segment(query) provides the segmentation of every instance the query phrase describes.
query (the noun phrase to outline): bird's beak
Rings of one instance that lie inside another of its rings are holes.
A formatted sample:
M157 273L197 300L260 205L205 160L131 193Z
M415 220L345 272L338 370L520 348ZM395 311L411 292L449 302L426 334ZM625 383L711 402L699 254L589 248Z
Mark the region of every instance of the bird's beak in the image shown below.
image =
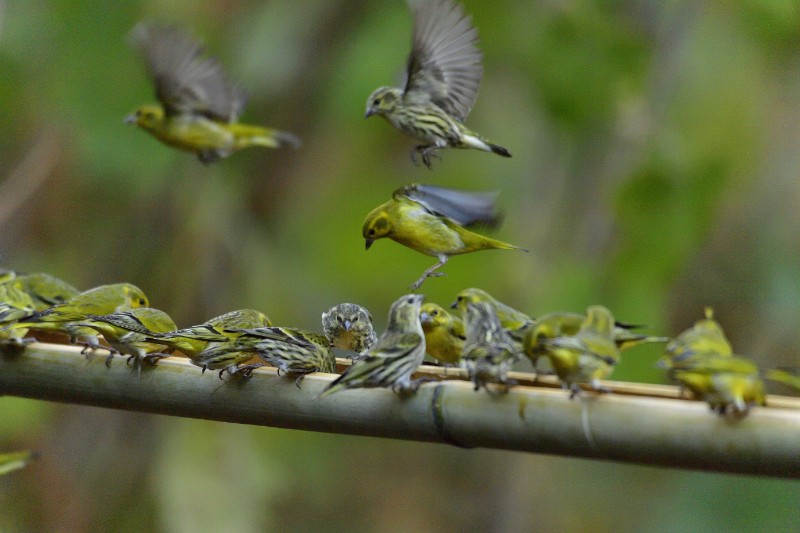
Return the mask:
M349 320L345 320L344 325L344 327L345 331L349 331L352 325L352 322Z
M456 299L449 307L452 309L456 309L458 301Z
M370 239L369 238L365 239L365 249L368 250L372 245L374 241L374 239Z
M424 312L420 314L420 321L424 323L430 320L430 316L429 313L425 312Z
M134 114L130 114L124 118L124 123L127 124L134 124L136 121L136 115Z
M372 116L375 112L373 108L368 108L365 113L364 118L368 118Z

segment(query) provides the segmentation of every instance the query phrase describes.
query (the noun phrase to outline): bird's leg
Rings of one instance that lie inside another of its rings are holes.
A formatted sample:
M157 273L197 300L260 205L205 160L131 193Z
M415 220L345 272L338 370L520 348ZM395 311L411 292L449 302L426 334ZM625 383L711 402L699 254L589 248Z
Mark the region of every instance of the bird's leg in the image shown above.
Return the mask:
M410 286L411 292L418 290L424 281L429 277L439 277L445 274L442 272L433 272L446 264L448 260L448 256L442 254L438 256L439 262L434 265L423 272L422 276Z
M170 356L170 354L164 353L152 353L144 355L140 358L142 361L152 365L156 365L158 361L162 359Z
M413 163L418 166L417 156L417 152L421 153L423 163L430 169L432 168L430 158L432 156L441 159L439 155L434 152L440 148L435 145L430 144L428 145L418 145L413 148L411 152L411 158Z

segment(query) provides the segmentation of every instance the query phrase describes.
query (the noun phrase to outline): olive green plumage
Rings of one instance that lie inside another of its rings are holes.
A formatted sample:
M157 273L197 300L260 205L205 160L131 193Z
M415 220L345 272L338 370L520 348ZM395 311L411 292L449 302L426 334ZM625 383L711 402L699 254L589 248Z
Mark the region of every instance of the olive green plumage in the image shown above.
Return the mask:
M411 290L417 290L428 277L442 276L436 270L446 264L450 256L489 249L523 250L517 246L487 237L471 231L466 227L478 224L491 225L498 224L499 216L496 210L496 193L472 193L426 185L410 184L394 191L392 199L374 209L366 216L361 232L368 250L376 239L388 238L423 254L436 257L439 262L426 270L420 278L411 285Z

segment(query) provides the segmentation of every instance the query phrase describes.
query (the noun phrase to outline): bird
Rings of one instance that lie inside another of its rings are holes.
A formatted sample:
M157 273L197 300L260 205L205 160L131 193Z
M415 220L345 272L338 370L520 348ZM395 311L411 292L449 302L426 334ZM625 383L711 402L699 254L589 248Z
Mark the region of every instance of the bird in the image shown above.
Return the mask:
M696 353L690 358L674 361L678 365L670 368L669 377L678 382L689 390L694 398L708 402L711 409L721 415L741 417L747 414L753 405L766 405L766 398L761 371L755 363L744 357L733 355L722 355L711 352ZM779 376L768 371L767 375L779 382Z
M525 250L517 246L487 237L471 231L465 228L476 224L497 225L500 217L496 210L496 193L473 193L427 185L409 184L395 190L391 200L375 208L367 215L362 228L366 249L370 248L375 240L387 237L418 252L438 258L438 262L424 272L420 278L411 285L411 290L416 291L428 277L436 277L444 274L435 271L447 263L450 256L488 249Z
M270 318L260 311L249 309L242 309L228 312L208 320L202 324L166 333L152 335L147 341L166 346L177 350L190 359L193 364L202 368L203 373L207 369L223 368L229 366L225 361L232 359L240 361L244 354L237 349L235 341L242 334L235 330L273 326ZM158 355L150 354L142 358L148 362L154 363L164 355ZM210 366L209 358L213 355L220 366ZM246 359L253 358L249 354Z
M478 391L481 387L488 388L487 383L497 383L503 386L505 391L516 382L506 376L510 368L519 358L519 354L511 337L502 326L493 306L488 301L473 301L463 297L458 303L458 308L461 312L465 324L466 338L463 351L463 355L470 378L474 384L474 390Z
M125 118L125 122L136 125L167 145L195 154L202 163L209 164L226 157L241 149L251 146L278 148L286 146L299 147L300 141L294 134L269 128L239 123L238 119L246 104L247 96L237 84L229 80L216 58L202 58L204 46L175 27L148 23L138 23L131 32L131 41L143 57L155 87L158 105L142 105Z
M79 325L89 327L101 333L110 346L119 353L128 355L128 363L134 362L140 372L142 364L148 355L151 362L157 357L167 356L173 349L147 340L155 334L166 333L176 330L177 326L171 317L163 311L148 307L142 307L134 309L103 315L89 315ZM114 354L113 350L106 360L106 365L110 367Z
M130 283L118 283L99 286L81 293L65 301L26 317L2 329L17 329L26 328L38 330L58 331L67 334L73 343L79 342L85 346L84 350L89 349L104 348L99 342L97 331L80 324L89 315L103 315L148 306L149 302L143 291Z
M70 284L56 277L46 273L38 272L39 273L19 274L7 282L13 285L24 291L30 296L34 303L36 311L42 311L48 308L62 303L77 295L82 292Z
M0 283L0 327L12 324L35 313L35 305L32 299L27 293L11 283ZM24 346L34 340L24 338L28 330L27 328L20 329L0 330L0 350L7 355L14 355L19 354Z
M332 347L331 339L324 335L298 328L276 327L261 327L245 329L227 329L226 333L237 333L236 339L231 341L231 348L226 350L225 345L211 347L197 355L197 364L211 369L221 369L219 373L220 379L225 371L233 375L239 374L246 379L250 377L253 370L269 364L277 368L279 372L295 377L295 383L298 387L305 375L314 372L333 373L336 369L336 362Z
M486 302L492 307L502 326L510 336L517 347L518 351L522 351L523 341L527 332L534 323L534 319L522 312L517 310L498 300L484 290L477 288L470 288L460 291L457 295L456 300L450 307L455 308L459 307L461 303L466 301L474 303L481 302Z
M322 313L321 317L324 335L329 339L333 347L350 352L355 352L359 357L377 341L377 334L373 327L373 319L371 313L365 308L359 305L351 303L343 303L334 306Z
M430 356L446 366L458 365L461 361L466 337L463 321L459 318L449 313L440 306L434 303L425 303L420 309L420 321L424 332L427 352Z
M504 157L512 157L507 149L491 142L466 127L464 123L475 102L483 74L482 55L477 46L477 31L461 5L451 0L413 0L408 2L414 16L413 45L408 61L404 87L379 87L367 99L365 118L375 115L382 116L397 129L421 141L411 152L411 159L416 165L418 152L427 168L431 168L431 157L441 148L470 148L494 153Z
M421 304L425 297L419 294L407 294L399 298L391 305L386 329L375 344L368 350L363 358L355 362L338 378L332 382L316 397L318 399L346 389L359 388L391 387L393 391L403 396L414 394L423 380L412 380L411 376L422 363L426 352L425 336L421 326L419 317Z
M542 340L544 351L561 382L563 387L570 390L570 399L580 392L579 383L588 383L595 391L608 392L599 384L599 380L608 376L620 359L619 350L613 338L615 323L612 313L603 306L594 305L587 308L586 315L575 335L563 335Z
M713 308L707 306L704 310L704 318L698 321L690 328L684 331L666 345L664 356L660 364L668 364L673 368L675 362L687 359L699 354L713 354L721 356L730 356L734 354L733 348L726 336L722 327L714 318Z
M527 331L523 341L523 350L536 368L538 357L545 355L546 351L544 340L564 336L576 335L587 316L577 313L556 311L538 317ZM613 330L613 339L620 352L645 343L665 343L670 341L669 337L647 335L638 333L632 330L638 327L616 321Z

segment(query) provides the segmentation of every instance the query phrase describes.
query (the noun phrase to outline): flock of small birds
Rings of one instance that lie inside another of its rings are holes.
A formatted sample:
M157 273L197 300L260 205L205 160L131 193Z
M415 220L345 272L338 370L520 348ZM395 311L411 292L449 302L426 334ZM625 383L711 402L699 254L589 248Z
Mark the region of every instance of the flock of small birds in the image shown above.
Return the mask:
M641 327L616 321L607 307L591 305L584 314L557 311L533 318L495 299L483 289L471 288L459 292L449 311L417 294L402 295L390 307L386 329L379 337L374 330L372 316L366 308L352 303L337 304L322 314L322 334L298 328L274 326L266 314L252 309L234 310L191 327L179 328L166 312L150 307L148 298L139 288L128 283L107 284L82 292L65 282L45 273L23 274L5 270L0 275L0 348L7 357L19 354L35 338L24 336L30 331L58 332L88 350L109 349L106 365L117 355L124 355L138 370L170 355L183 356L202 369L249 379L254 369L270 365L299 385L306 374L315 372L336 373L335 348L347 352L353 363L319 395L318 399L346 389L386 387L403 396L414 395L421 383L432 378L412 378L427 356L443 365L464 368L476 391L483 388L494 394L506 392L517 383L507 375L514 365L526 358L541 372L554 372L571 398L583 392L582 386L598 392L609 392L600 384L621 360L621 352L645 343L666 343L659 365L668 370L668 377L687 389L695 399L706 400L715 412L736 417L746 415L752 405L765 405L764 378L800 388L800 377L779 368L762 371L750 360L737 356L711 312L675 338L653 336L638 332ZM542 358L550 364L543 370L539 368Z
M640 326L618 322L605 306L590 306L585 313L555 312L533 318L497 300L479 288L461 290L449 311L415 293L429 277L437 277L450 256L487 249L526 250L474 232L470 226L497 226L496 193L467 192L430 185L409 184L396 189L391 199L368 213L361 232L368 250L375 240L387 238L439 260L411 285L411 293L398 298L390 307L386 329L378 338L369 311L353 303L337 304L322 314L322 333L274 325L265 313L248 309L232 311L187 328L179 328L167 313L151 307L143 291L128 283L105 285L83 292L48 274L0 273L0 342L6 355L18 352L34 339L24 336L30 331L55 331L90 350L109 348L108 365L118 353L139 369L169 355L183 355L199 368L248 379L255 368L271 365L300 385L304 375L315 372L336 373L335 348L349 352L352 364L318 396L324 397L346 389L389 387L402 396L414 394L424 378L413 379L427 355L443 365L464 367L475 389L504 392L516 384L508 375L513 366L527 357L538 372L554 372L572 398L587 388L603 393L600 380L609 377L624 351L644 343L666 343L661 366L695 398L707 401L713 410L723 415L744 416L753 405L765 405L764 378L800 387L800 377L777 368L762 372L752 361L736 355L711 313L674 339L643 334ZM447 148L475 149L511 158L509 151L467 128L464 123L476 99L483 72L476 28L455 0L408 0L414 19L413 42L403 87L380 87L367 98L366 117L381 115L397 129L421 141L411 152L411 161L431 167L440 150ZM126 119L165 144L194 154L207 165L247 147L300 147L300 140L291 133L238 122L246 102L245 92L227 77L217 59L203 56L203 46L177 28L142 22L131 31L131 41L142 55L155 88L158 104L141 106Z

